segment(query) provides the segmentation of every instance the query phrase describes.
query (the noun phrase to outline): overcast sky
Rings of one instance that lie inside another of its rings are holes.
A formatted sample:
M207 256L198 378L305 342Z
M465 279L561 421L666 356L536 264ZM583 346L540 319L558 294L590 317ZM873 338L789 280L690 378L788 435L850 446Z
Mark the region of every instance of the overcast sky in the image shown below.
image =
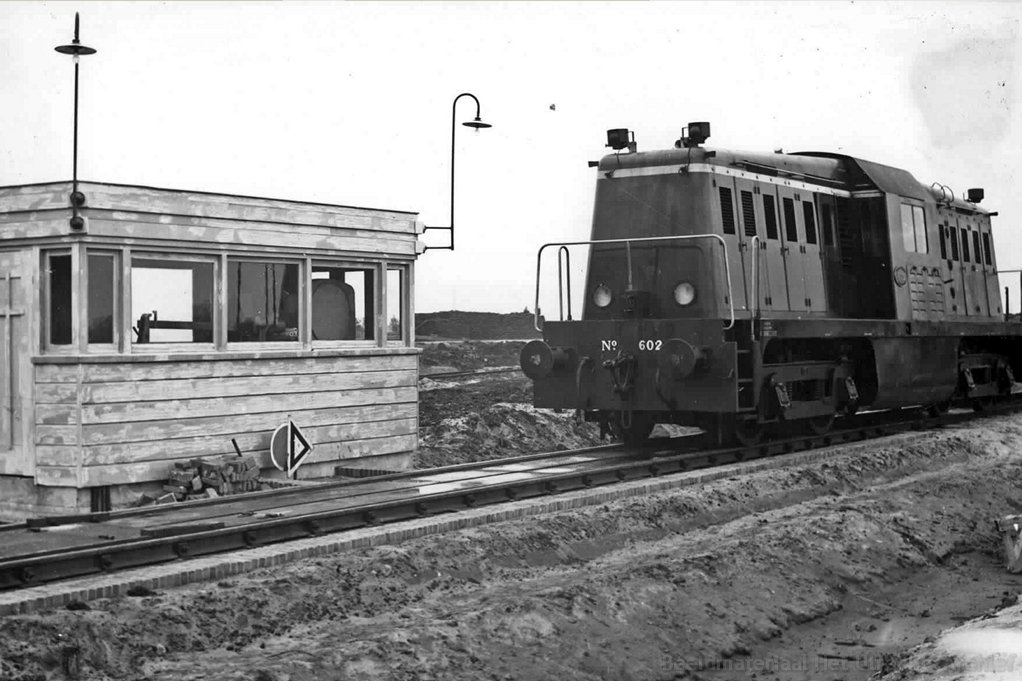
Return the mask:
M836 151L907 169L926 185L937 180L961 194L970 186L986 188L985 207L1001 212L994 224L1001 269L1022 267L1022 196L1018 182L1022 153L1019 89L1022 84L1022 2L563 3L32 3L0 2L0 186L65 179L71 176L73 70L69 58L52 50L72 38L74 10L82 12L82 42L100 51L82 61L79 174L82 179L416 211L428 226L449 223L450 102L461 91L477 94L490 130L459 129L457 140L457 251L428 251L417 263L417 311L456 309L506 312L532 308L536 249L544 242L589 238L595 175L586 162L603 156L606 128L630 127L641 150L670 147L687 121L712 121L711 147ZM475 115L470 99L458 104L459 122ZM447 234L432 231L426 240L442 244Z

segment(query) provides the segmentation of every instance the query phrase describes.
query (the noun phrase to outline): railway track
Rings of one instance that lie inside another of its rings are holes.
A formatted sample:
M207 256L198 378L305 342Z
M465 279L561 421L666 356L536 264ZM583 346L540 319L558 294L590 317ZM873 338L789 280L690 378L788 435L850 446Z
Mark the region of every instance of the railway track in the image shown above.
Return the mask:
M473 370L424 374L420 375L419 379L444 380L462 378L478 377L505 373L520 372L521 370L519 366L502 366L500 367L491 367Z
M12 590L80 576L187 559L504 502L520 500L651 477L696 470L884 436L898 432L956 424L976 417L971 412L929 416L920 411L863 414L825 435L802 434L747 447L707 448L703 435L650 442L639 448L611 445L561 452L539 454L302 487L288 488L202 501L94 514L42 518L0 528L0 590ZM1017 410L1019 402L1013 401L987 413L998 414Z

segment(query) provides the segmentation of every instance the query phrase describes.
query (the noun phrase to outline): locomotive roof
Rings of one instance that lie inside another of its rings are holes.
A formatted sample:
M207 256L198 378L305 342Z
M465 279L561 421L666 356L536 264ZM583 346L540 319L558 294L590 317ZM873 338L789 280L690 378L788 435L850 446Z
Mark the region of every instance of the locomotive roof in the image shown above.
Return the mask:
M933 203L942 193L920 183L909 171L846 155L828 152L806 151L791 153L770 153L694 147L619 154L609 154L600 161L599 170L677 165L700 164L734 167L751 172L774 176L784 176L851 192L878 190ZM985 213L990 211L957 197L949 204L962 211Z

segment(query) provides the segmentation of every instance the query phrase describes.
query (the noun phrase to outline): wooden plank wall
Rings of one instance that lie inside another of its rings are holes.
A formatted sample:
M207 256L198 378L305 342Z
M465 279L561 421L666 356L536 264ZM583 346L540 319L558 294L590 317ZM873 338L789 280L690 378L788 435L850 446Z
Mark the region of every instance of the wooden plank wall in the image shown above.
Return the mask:
M82 364L39 364L35 367L37 480L40 485L98 486L164 479L173 463L193 457L235 453L230 439L235 438L242 452L258 454L262 467L272 467L268 452L272 431L290 417L315 447L307 462L319 462L412 451L417 443L417 356L413 353L360 356L318 356L314 358L92 363L83 357Z
M86 231L89 237L112 238L127 244L170 242L187 242L245 250L273 248L287 250L338 251L365 255L415 258L415 213L342 206L93 183L79 183L88 200L82 212L87 220ZM69 182L0 188L0 226L3 240L26 239L34 240L67 234Z
M0 382L0 470L0 474L32 475L34 462L31 451L26 451L24 437L25 407L30 406L31 376L27 362L30 351L30 306L34 298L29 292L33 286L33 274L27 265L31 250L0 251Z

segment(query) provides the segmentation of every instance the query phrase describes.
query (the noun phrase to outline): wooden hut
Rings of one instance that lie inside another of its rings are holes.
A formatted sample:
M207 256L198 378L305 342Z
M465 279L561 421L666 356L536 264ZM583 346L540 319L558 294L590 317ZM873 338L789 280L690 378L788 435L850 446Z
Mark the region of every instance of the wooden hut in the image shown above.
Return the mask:
M302 478L329 475L337 465L381 469L406 468L417 445L417 356L413 336L413 270L419 229L415 213L81 181L83 227L71 225L70 182L0 187L0 518L122 507L163 482L176 461L241 452L257 455L266 475L276 474L268 452L272 431L291 419L314 446L302 469Z

